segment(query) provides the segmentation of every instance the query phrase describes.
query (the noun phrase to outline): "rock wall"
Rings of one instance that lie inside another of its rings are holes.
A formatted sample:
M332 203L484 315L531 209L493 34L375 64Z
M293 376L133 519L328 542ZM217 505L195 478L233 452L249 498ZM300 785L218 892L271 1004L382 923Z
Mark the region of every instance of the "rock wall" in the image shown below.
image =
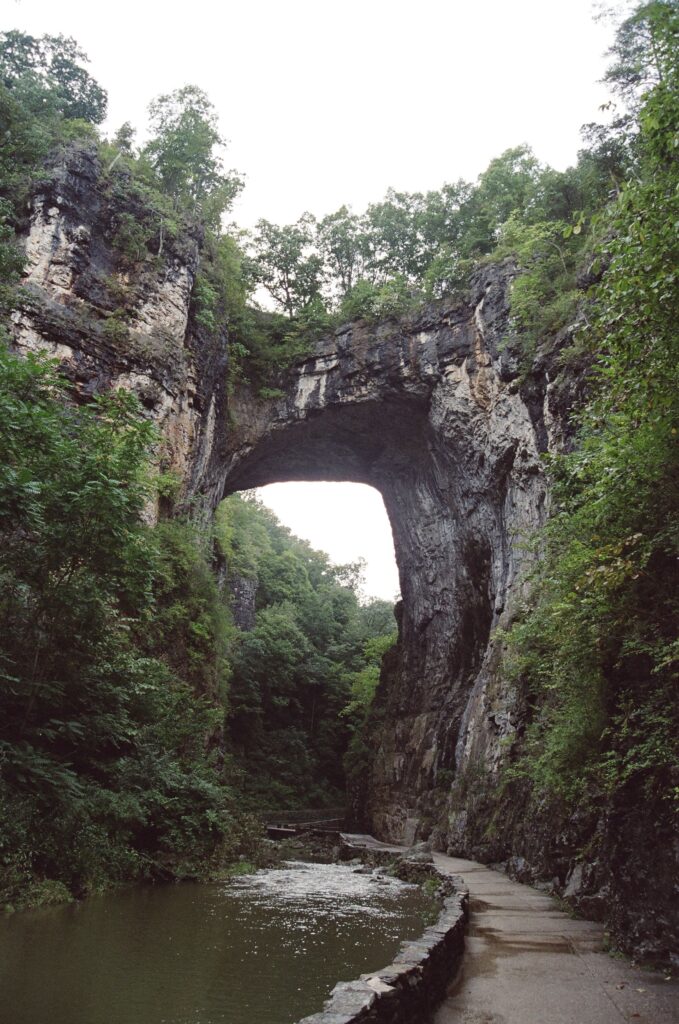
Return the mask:
M243 632L251 631L255 627L256 617L256 598L258 583L256 578L238 576L229 579L229 588L232 600L231 604L234 622L237 628Z
M428 832L441 815L443 794L453 775L462 733L475 726L490 636L517 587L523 540L542 521L546 506L546 486L540 458L554 420L544 373L544 392L538 403L534 387L530 402L519 387L517 359L503 343L507 317L507 292L514 270L508 265L490 267L473 282L470 304L433 307L403 322L347 325L316 344L313 353L278 383L284 396L264 403L241 389L232 397L230 429L224 447L225 461L213 464L208 486L213 494L290 479L356 480L380 489L391 521L403 595L398 657L378 696L384 724L375 737L377 750L366 811L372 827L386 839L409 842ZM480 713L492 720L494 733L504 728L501 706Z
M374 717L374 763L362 804L365 821L381 838L409 843L431 835L439 849L502 862L524 878L545 879L587 911L613 919L619 932L653 955L679 925L670 921L673 879L679 860L676 837L663 835L654 857L658 877L640 870L645 851L643 831L656 828L652 815L629 815L634 802L583 821L561 821L558 808L548 807L527 819L525 794L498 795L496 783L506 746L525 724L527 709L503 675L495 629L511 622L512 607L524 591L521 576L526 540L546 516L548 493L540 455L569 443L569 407L577 398L578 378L555 370L558 346L568 340L568 331L538 355L529 372L521 371L508 332L508 295L515 269L509 264L488 266L471 281L468 303L435 305L400 321L348 324L314 344L311 353L274 381L280 397L263 400L242 383L227 397L228 339L204 335L192 316L191 291L201 256L198 234L150 247L141 260L124 260L115 243L121 215L142 216L133 194L112 188L93 153L79 146L54 163L36 194L25 237L28 262L23 301L14 321L14 342L21 351L45 349L59 360L80 401L110 387L134 389L163 436L157 466L175 474L180 485L174 506L213 509L225 493L285 480L351 480L369 484L381 491L391 521L403 595L397 648L386 659ZM253 594L242 597L245 629ZM600 851L588 861L587 848Z
M205 338L192 320L191 294L199 261L201 234L191 232L173 241L166 238L134 263L115 244L124 216L140 222L148 213L135 191L111 186L93 150L79 145L56 157L36 191L24 238L27 260L20 307L13 316L12 337L18 351L45 351L56 359L73 386L73 397L83 402L110 388L128 388L138 395L148 415L156 421L163 439L158 454L158 468L173 473L179 485L178 499L187 499L198 492L214 446L216 424L226 418L226 338Z

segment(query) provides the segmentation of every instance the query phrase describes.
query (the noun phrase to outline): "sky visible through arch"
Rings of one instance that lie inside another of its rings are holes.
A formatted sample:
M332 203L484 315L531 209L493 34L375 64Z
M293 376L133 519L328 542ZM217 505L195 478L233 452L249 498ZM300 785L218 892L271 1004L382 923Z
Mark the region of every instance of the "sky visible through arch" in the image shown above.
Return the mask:
M109 94L109 116L103 130L112 132L126 120L139 128L138 140L143 142L147 103L155 96L193 82L206 90L218 112L222 133L230 142L226 163L245 174L246 187L232 214L239 225L251 228L260 216L281 223L295 221L306 209L320 217L347 203L359 212L390 188L423 192L459 178L474 180L492 158L511 146L529 143L540 160L562 171L577 158L581 124L601 118L598 107L609 98L599 81L606 67L605 51L614 37L610 22L592 20L598 6L587 0L490 0L478 4L462 0L345 0L341 3L313 0L249 0L244 4L195 0L191 4L154 0L121 0L105 6L83 0L3 0L0 28L74 36L91 59L90 71ZM261 494L285 524L342 563L363 555L368 561L366 591L389 598L394 595L395 567L384 562L383 548L392 546L389 526L378 495L357 484L281 484ZM620 17L628 5L615 3Z
M366 563L363 588L365 595L392 600L399 594L399 580L395 561L391 528L381 495L376 489L363 484L300 482L272 484L258 489L257 496L273 510L281 521L297 535L308 540L313 547L330 553L334 562L340 564L355 562L362 558Z

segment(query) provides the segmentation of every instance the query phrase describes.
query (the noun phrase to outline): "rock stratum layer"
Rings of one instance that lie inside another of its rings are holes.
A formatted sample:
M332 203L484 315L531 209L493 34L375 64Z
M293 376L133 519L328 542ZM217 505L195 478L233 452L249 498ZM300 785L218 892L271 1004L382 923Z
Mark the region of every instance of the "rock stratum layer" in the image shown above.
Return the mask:
M111 239L126 200L103 190L95 156L79 148L62 160L36 196L26 234L27 268L23 305L15 317L14 342L20 351L45 349L58 358L82 401L106 387L127 387L136 392L165 439L158 463L181 478L180 503L212 509L226 493L287 480L350 480L372 485L381 492L391 521L402 590L398 645L386 659L374 719L374 760L366 792L357 798L357 810L380 838L409 843L430 835L439 848L482 859L505 860L522 878L547 878L590 913L608 914L650 954L673 927L649 918L649 886L640 885L639 873L620 870L622 836L602 821L560 822L551 809L541 820L527 821L520 805L505 809L492 788L505 751L521 726L525 709L502 674L495 630L507 622L522 590L520 575L528 538L544 519L549 498L540 454L563 445L575 385L553 371L553 350L522 375L507 339L508 295L514 269L508 264L490 266L472 279L468 303L433 306L400 321L348 324L314 344L311 352L276 381L278 397L264 400L242 384L227 390L228 339L206 336L194 319L190 297L200 257L200 237L165 244L162 254L123 267ZM579 848L603 827L611 861L589 863ZM670 836L668 852L658 855L661 881L654 902L664 905L676 856ZM469 784L482 776L482 788Z

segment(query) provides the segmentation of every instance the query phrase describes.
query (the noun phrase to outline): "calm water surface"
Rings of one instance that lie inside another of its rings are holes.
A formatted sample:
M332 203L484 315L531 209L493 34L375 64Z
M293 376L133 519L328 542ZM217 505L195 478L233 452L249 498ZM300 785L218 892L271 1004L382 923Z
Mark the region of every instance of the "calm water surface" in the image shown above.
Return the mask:
M39 909L0 920L0 1023L14 1024L288 1024L320 1009L334 983L389 964L401 940L421 934L424 918L433 906L418 889L392 880L379 882L344 865L314 865L298 864L212 885L189 884L141 888L88 900L80 905Z

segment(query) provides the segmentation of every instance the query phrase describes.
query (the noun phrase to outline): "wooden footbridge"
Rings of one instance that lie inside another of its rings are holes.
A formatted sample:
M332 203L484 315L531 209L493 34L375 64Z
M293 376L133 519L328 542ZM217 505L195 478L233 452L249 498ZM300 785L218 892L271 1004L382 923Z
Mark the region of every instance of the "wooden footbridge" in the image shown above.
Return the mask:
M264 811L259 813L260 820L265 826L270 839L279 839L293 838L298 835L309 834L320 836L334 836L345 850L354 852L359 856L362 852L383 853L403 853L403 847L384 843L367 834L343 831L347 824L345 808L325 808L318 810L284 811Z
M290 838L303 833L338 834L346 824L346 808L342 807L283 811L276 810L260 812L258 816L261 822L265 825L269 838L277 839Z

